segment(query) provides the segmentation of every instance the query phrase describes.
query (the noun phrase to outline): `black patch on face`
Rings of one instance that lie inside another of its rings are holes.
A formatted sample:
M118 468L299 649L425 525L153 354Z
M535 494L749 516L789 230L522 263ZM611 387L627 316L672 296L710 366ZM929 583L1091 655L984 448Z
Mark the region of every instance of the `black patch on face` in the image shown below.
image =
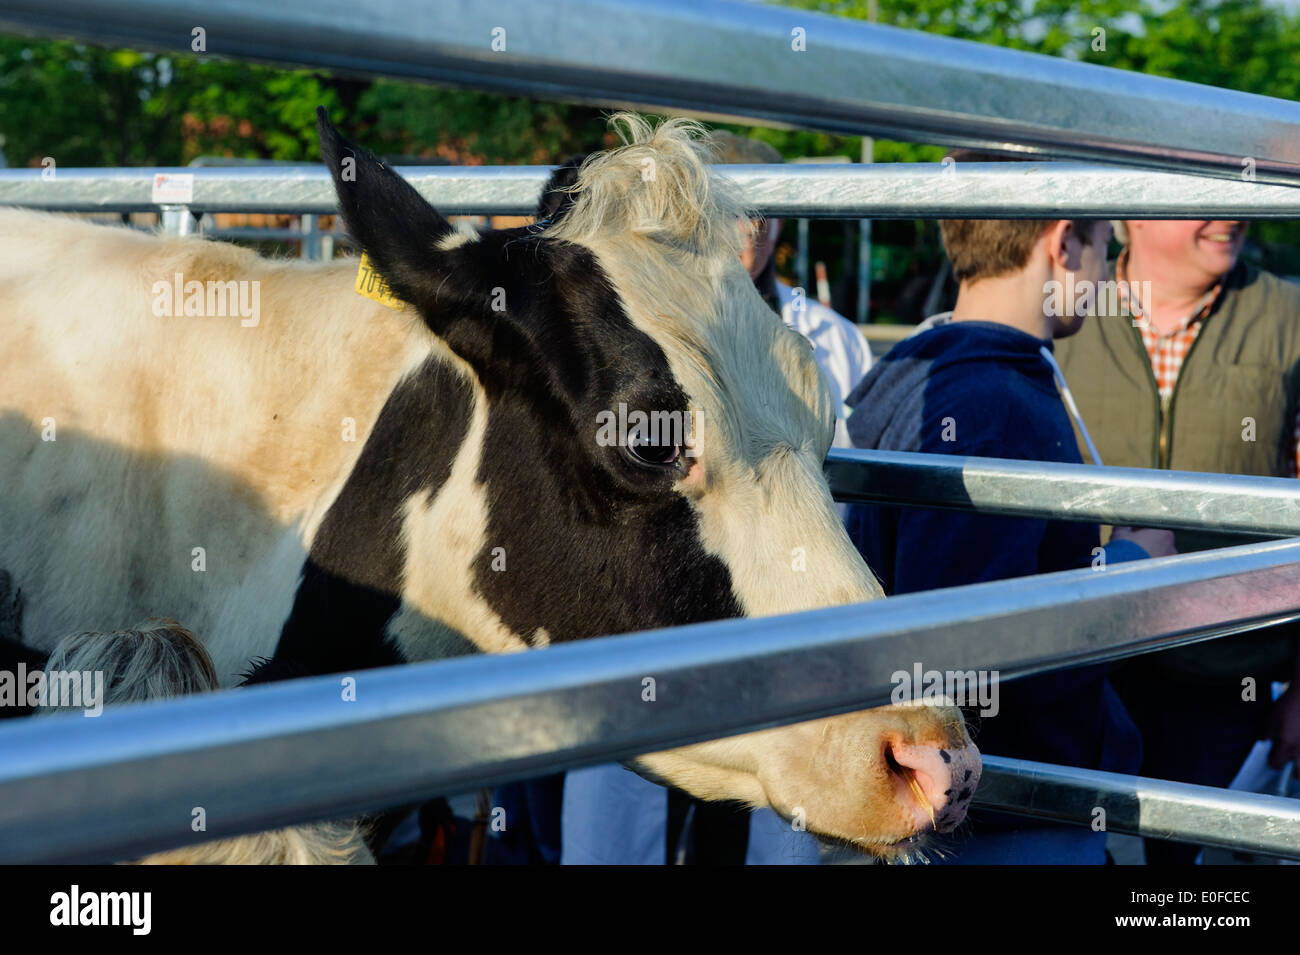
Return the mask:
M386 402L346 484L327 513L312 544L289 618L285 624L273 659L255 671L249 683L290 675L320 674L384 666L404 662L399 649L386 638L385 627L400 606L405 557L400 538L404 505L413 494L425 491L434 496L447 479L467 431L473 398L467 383L438 358L432 357L399 384Z
M510 254L510 261L534 263L550 276L530 298L511 298L511 319L498 325L498 361L512 360L514 373L488 376L489 416L478 477L488 490L488 528L474 570L476 588L512 631L527 638L539 627L555 642L742 615L725 563L702 548L695 511L674 488L679 472L646 470L629 463L617 448L597 445L598 414L619 409L687 413L688 403L658 343L633 325L593 255L581 246L523 237L517 232L487 236L478 251L491 256L493 243L530 247ZM504 548L506 570L493 570L495 548Z

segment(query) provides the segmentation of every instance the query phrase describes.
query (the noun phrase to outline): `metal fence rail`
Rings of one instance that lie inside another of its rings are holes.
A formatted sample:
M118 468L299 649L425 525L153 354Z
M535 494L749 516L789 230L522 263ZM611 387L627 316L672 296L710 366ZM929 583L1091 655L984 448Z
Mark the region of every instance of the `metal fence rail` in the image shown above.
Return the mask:
M896 673L914 668L996 670L1006 680L1073 665L1103 661L1300 617L1300 541L1265 543L1124 565L989 583L778 617L723 621L508 655L471 658L359 672L354 702L341 702L338 677L325 677L119 709L89 720L77 715L28 720L0 729L0 862L115 859L210 838L385 807L437 793L451 793L720 736L890 702ZM207 832L191 832L191 809L206 808ZM655 678L657 701L642 701L642 679Z
M831 449L824 469L836 500L940 508L1038 518L1300 538L1300 484L1294 479L1182 472L1159 469L1105 467L934 454Z
M973 800L981 806L1059 822L1090 826L1097 820L1096 809L1103 809L1105 830L1300 859L1300 800L1224 790L1208 787L990 756L985 759L985 771Z
M1300 219L1300 188L1095 164L1038 162L1006 163L727 166L719 172L736 181L753 209L767 216L823 218L1183 218ZM189 208L197 212L336 213L335 190L323 165L291 167L228 167L57 169L54 178L43 178L41 169L0 170L0 204L73 212L137 212L161 209L151 196L155 173L192 175L194 188ZM528 215L534 210L551 167L523 166L490 167L406 166L397 169L444 214L487 215Z
M347 0L318 0L311 4L277 4L246 0L6 0L0 10L0 30L75 36L90 42L140 45L192 53L195 26L204 28L204 53L501 90L552 99L681 110L856 134L867 133L924 142L971 142L1078 158L1097 158L1241 174L1243 158L1252 158L1259 178L1300 182L1300 106L1296 103L769 5L699 0L571 0L542 4L526 0L375 0L362 6Z

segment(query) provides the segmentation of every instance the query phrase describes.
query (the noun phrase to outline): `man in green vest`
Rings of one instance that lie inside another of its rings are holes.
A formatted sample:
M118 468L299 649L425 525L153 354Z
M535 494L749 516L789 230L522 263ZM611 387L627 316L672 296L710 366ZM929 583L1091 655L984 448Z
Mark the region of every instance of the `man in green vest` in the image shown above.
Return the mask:
M1116 233L1125 248L1111 270L1111 281L1097 290L1095 315L1075 337L1057 343L1057 358L1105 465L1295 478L1300 449L1300 289L1237 260L1246 235L1244 222L1136 220L1116 225ZM1257 739L1271 738L1273 765L1300 758L1300 682L1297 677L1296 627L1288 624L1136 658L1113 675L1113 682L1144 737L1143 776L1222 787L1230 782ZM1181 531L1175 535L1178 553L1246 543L1241 536ZM1147 839L1148 864L1192 863L1198 847ZM1272 706L1270 682L1292 680L1291 688Z

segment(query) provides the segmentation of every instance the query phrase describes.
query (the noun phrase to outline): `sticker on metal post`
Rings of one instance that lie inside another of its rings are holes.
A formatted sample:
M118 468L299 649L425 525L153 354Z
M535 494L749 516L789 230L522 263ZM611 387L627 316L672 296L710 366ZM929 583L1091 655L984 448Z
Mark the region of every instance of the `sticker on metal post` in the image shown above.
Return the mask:
M193 200L193 189L194 177L192 173L156 173L153 178L152 191L152 202L158 204L190 204Z

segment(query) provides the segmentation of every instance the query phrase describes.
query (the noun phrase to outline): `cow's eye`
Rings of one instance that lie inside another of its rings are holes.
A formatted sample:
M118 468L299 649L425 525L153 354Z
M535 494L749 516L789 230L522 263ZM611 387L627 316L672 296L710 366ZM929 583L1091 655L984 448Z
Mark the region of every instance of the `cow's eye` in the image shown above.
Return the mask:
M642 467L661 469L678 468L683 456L683 449L681 445L669 443L656 444L649 441L643 433L630 434L624 451L632 462Z

